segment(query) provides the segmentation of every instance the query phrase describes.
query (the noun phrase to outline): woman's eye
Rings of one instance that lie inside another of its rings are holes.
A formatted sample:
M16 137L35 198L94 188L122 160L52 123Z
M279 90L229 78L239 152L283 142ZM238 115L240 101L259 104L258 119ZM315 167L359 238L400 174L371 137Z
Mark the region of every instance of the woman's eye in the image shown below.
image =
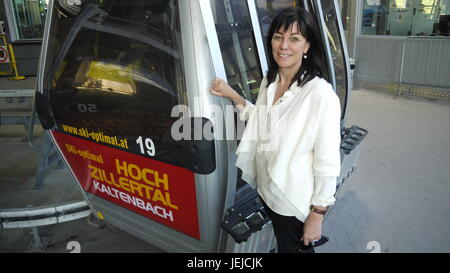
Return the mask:
M296 37L292 37L291 40L291 41L296 42L300 40L300 39Z
M276 40L280 40L283 38L280 36L273 36L273 39Z

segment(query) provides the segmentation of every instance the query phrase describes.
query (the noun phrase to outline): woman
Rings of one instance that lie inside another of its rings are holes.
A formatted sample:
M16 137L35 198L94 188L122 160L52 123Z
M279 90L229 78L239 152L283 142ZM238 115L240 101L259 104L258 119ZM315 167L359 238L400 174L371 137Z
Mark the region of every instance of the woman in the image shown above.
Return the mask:
M243 171L242 178L256 188L272 221L279 252L299 252L301 244L308 245L321 237L323 218L327 210L335 201L336 179L340 172L340 103L330 84L323 79L323 57L318 28L314 19L306 10L297 8L290 8L282 11L274 18L269 31L267 46L269 53L269 71L262 81L258 98L255 105L247 101L222 80L217 78L212 82L211 89L212 94L229 98L241 111L241 119L249 119L237 151L238 157L236 165Z

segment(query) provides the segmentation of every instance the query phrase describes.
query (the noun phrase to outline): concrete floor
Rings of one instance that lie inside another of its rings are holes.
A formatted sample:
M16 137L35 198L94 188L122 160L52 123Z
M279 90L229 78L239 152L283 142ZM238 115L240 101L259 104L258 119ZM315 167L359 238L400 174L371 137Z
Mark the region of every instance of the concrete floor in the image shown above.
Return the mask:
M348 252L365 253L379 250L381 252L450 252L450 104L446 102L436 102L415 97L398 97L389 93L361 90L352 92L351 104L348 115L347 126L354 124L361 126L369 131L362 148L357 169L350 181L339 192L336 204L324 223L323 233L330 236L330 242L317 250L317 252Z
M25 79L21 80L10 80L9 77L0 77L0 89L3 90L21 90L34 89L36 84L36 77L26 77Z
M41 190L34 190L32 189L36 182L36 176L39 154L39 149L33 149L29 146L25 136L26 132L24 126L18 125L0 126L0 144L3 155L4 154L9 156L2 158L0 166L0 197L0 208L5 209L20 208L30 206L35 207L74 201L81 200L82 197L67 170L53 168L46 175L44 188ZM36 130L33 143L38 147L41 145L42 136L42 129L35 125Z
M335 205L324 223L323 233L331 238L330 242L315 250L320 253L329 252L367 253L372 251L387 252L450 252L450 138L450 104L411 97L397 97L390 94L364 90L353 91L346 126L358 125L370 131L364 142L357 169L352 178L342 186ZM24 141L25 131L22 126L0 126L0 146L3 155L0 160L0 209L53 204L82 199L67 169L60 170L52 169L47 174L46 186L40 191L32 190L37 163L38 152L29 148L28 144ZM69 241L80 242L82 252L146 252L155 253L163 251L109 225L99 228L89 225L86 218L71 222L39 228L40 234L53 236L46 252L70 252L66 247ZM29 229L0 229L0 252L25 252L31 237ZM36 130L36 145L40 140L41 131Z

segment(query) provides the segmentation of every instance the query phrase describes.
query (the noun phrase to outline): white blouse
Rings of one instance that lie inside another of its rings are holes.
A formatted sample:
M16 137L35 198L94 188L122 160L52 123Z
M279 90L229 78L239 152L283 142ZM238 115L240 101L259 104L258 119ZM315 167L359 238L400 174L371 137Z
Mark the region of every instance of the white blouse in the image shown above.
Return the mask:
M302 87L298 87L296 82L272 105L279 80L278 74L276 80L267 87L267 79L263 78L256 106L247 100L245 107L240 107L240 120L248 120L246 128L237 151L238 159L236 164L243 172L242 178L251 185L256 188L261 197L271 209L281 215L294 216L304 223L309 213L310 204L324 207L333 205L335 201L336 181L340 171L340 103L330 84L317 76Z

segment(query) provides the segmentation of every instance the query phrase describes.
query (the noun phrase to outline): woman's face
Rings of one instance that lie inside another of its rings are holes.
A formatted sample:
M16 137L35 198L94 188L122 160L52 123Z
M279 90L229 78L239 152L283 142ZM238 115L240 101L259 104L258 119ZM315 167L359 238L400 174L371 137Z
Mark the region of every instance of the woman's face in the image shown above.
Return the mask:
M310 44L303 36L298 29L298 24L299 23L295 22L286 29L282 26L279 31L274 33L271 40L273 57L275 61L278 65L281 70L292 69L295 73L300 67L302 62L303 54L305 54L309 51Z

